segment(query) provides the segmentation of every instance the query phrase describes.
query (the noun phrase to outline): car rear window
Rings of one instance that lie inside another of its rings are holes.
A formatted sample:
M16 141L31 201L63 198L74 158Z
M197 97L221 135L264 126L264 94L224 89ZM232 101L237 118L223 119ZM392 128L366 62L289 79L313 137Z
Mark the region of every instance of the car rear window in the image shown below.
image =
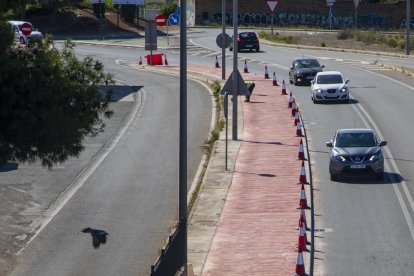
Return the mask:
M240 33L239 36L241 38L248 38L253 39L257 38L256 34L252 32L247 32L249 33Z
M335 146L338 147L373 147L377 145L375 137L373 133L338 133L336 137Z
M318 75L317 82L319 84L331 84L342 83L343 81L342 76L340 75L320 75L319 77Z

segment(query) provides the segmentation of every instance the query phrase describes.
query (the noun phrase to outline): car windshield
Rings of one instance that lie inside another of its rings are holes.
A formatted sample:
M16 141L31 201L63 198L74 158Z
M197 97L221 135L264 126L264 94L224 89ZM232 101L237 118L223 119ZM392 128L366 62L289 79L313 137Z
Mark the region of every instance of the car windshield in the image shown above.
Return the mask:
M296 68L310 68L321 67L318 61L316 60L301 60L296 62Z
M373 147L377 145L376 140L373 133L338 133L335 140L335 146L338 147Z
M343 79L342 79L341 75L319 75L317 79L317 84L332 84L343 83Z

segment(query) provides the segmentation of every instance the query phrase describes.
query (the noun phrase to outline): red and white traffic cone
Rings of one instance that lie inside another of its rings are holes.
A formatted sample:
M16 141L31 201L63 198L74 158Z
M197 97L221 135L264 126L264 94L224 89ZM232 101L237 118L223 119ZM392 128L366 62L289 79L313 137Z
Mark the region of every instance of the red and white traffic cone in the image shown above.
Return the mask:
M301 126L303 125L299 122L298 121L296 132L296 136L301 137L303 136Z
M266 65L265 68L265 77L263 78L268 79L269 79L268 69Z
M306 230L303 223L300 223L299 230L298 247L298 251L307 251L306 245L307 243Z
M139 65L142 65L142 59L140 55L139 60Z
M296 127L299 121L299 109L297 106L295 114L294 124Z
M304 189L304 185L303 182L301 188L300 197L299 208L302 209L307 209L309 208L307 204L306 194Z
M278 85L275 72L273 74L273 86L278 86Z
M244 73L249 73L247 65L247 61L245 59L244 64Z
M292 92L289 93L290 96L289 97L288 108L292 108L293 99L292 94Z
M298 250L298 254L297 258L296 269L295 271L297 275L303 276L306 275L305 270L304 260L303 257L302 250Z
M304 148L303 143L301 138L299 146L298 159L301 160L305 160L304 152Z
M300 171L299 183L304 184L308 183L307 182L306 175L305 167L304 166L304 162L302 159L302 163Z
M219 61L218 63L218 58L216 55L215 68L220 68Z
M282 81L282 89L281 94L286 95L287 95L286 87L284 79Z
M164 54L164 58L165 62L164 61L165 65L169 65L168 62L166 54Z
M306 230L307 228L306 217L305 213L305 209L302 209L301 207L300 212L300 216L298 224L298 229L300 229L302 222L305 228Z
M293 97L292 105L291 116L295 116L296 112L296 107L297 109L296 104L296 103Z

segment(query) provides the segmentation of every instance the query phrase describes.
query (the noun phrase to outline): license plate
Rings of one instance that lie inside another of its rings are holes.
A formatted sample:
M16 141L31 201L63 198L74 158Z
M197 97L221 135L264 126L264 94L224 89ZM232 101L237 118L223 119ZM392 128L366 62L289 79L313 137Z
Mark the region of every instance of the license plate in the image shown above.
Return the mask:
M252 45L246 45L245 47L249 48L254 46Z
M350 165L350 168L353 169L362 169L366 168L366 165L362 164L353 164L355 165Z

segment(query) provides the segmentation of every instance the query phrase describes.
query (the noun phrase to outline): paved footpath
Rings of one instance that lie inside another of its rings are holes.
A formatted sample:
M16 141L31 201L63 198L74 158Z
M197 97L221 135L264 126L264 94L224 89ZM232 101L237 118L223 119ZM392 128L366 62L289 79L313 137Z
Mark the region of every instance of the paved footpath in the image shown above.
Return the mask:
M242 134L239 138L240 146L235 162L228 168L232 174L227 192L212 193L211 188L220 188L220 178L224 183L226 178L210 176L219 170L224 171L223 152L223 135L218 143L215 156L207 171L197 205L189 220L189 255L188 262L193 263L194 275L291 275L295 273L297 256L298 230L300 188L298 184L302 161L297 159L300 139L296 134L296 128L288 103L289 96L281 94L281 86L273 86L272 80L249 73L242 73L244 80L254 81L256 85L249 103L242 101L243 123ZM221 68L194 65L188 65L188 71L221 77ZM217 218L215 231L203 236L203 224L212 224L208 217L209 213ZM212 238L210 246L204 254L197 246L201 239L207 239ZM220 215L212 206L219 204L221 200L223 206ZM228 128L231 129L231 121Z

